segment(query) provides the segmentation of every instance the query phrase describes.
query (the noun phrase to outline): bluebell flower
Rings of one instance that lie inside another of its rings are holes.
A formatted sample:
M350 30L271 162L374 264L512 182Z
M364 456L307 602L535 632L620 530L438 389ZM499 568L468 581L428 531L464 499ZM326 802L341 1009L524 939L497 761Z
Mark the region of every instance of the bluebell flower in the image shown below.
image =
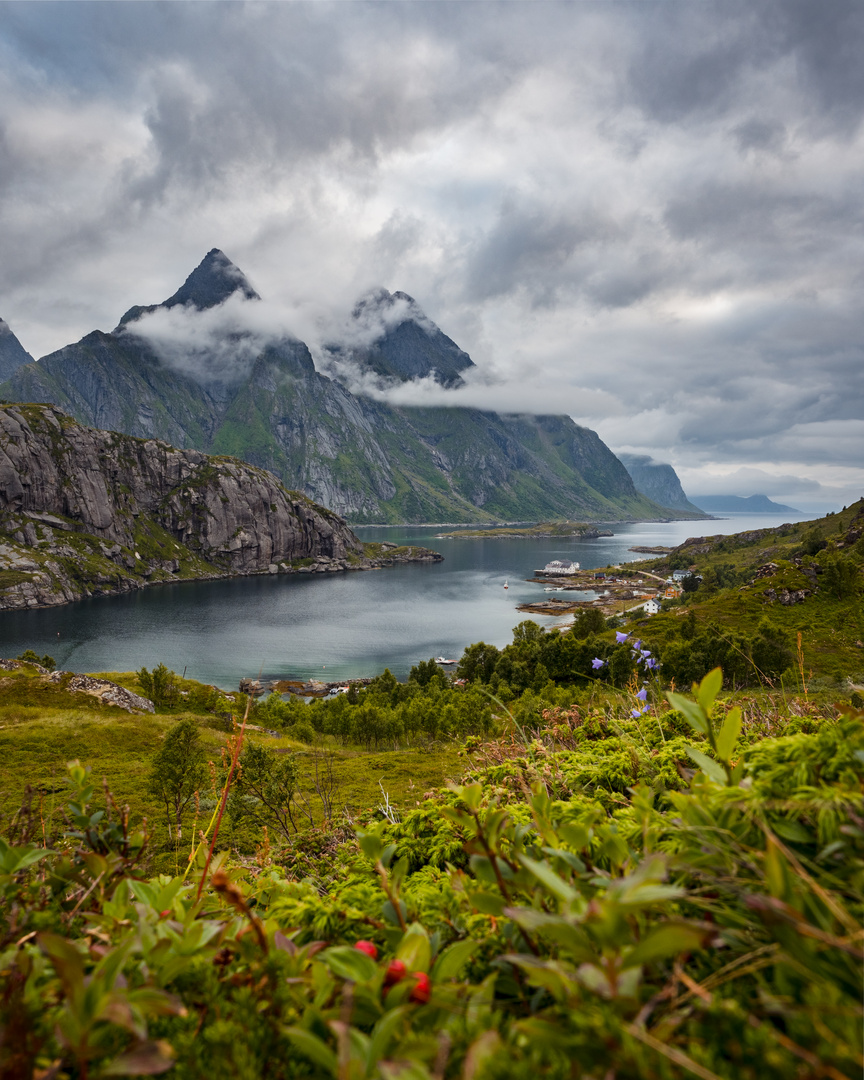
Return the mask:
M592 661L592 669L596 670L606 665L606 661L595 657Z
M644 702L647 697L647 690L644 686L636 695L638 699Z
M624 632L616 631L616 642L620 644L625 642L630 634Z
M642 710L637 709L631 710L631 716L636 719L643 715L648 711L649 707L646 705Z
M651 653L650 650L641 650L641 655L643 659L647 659L651 657Z
M659 666L656 660L652 658L646 659L646 667L653 671Z

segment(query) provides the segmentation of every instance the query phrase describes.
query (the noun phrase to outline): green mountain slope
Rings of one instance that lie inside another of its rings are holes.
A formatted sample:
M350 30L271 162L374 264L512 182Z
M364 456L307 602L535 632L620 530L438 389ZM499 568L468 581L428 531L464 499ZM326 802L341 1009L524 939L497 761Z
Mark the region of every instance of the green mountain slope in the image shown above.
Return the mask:
M148 313L180 307L183 317L194 318L239 293L252 305L258 297L241 272L215 248L166 304L131 309L113 333L93 332L77 343L20 368L0 388L0 395L10 400L55 403L85 424L213 453L234 455L276 473L287 485L356 522L468 522L559 517L604 520L668 517L669 511L637 492L626 470L595 433L562 416L514 416L457 408L409 409L354 395L337 380L317 372L306 344L287 338L271 342L251 362L237 363L233 380L224 381L224 355L248 351L252 337L224 335L218 343L223 363L221 381L194 378L163 358L145 336ZM342 350L342 357L382 376L403 380L431 375L447 385L455 385L472 361L429 320L409 296L381 292L362 317L380 319L373 344L361 350ZM186 371L208 372L208 356L199 365Z

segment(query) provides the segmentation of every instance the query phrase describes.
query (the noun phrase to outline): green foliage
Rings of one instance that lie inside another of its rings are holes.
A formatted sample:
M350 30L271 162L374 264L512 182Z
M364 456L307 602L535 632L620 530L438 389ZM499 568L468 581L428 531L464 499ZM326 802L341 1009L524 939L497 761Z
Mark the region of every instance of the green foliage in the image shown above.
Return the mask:
M830 591L832 595L841 600L857 596L861 590L862 579L860 565L853 559L839 554L823 561L823 579L825 587Z
M206 780L203 748L198 724L192 719L182 719L169 729L159 749L153 757L148 782L148 789L164 805L169 839L172 835L172 825L176 841L181 839L182 815Z
M157 706L167 706L176 701L178 694L176 673L161 663L150 672L146 667L142 667L136 674L139 682L146 696Z
M54 658L47 654L43 655L41 658L33 650L29 649L18 655L17 659L23 662L40 665L49 671L53 671L56 667L56 662Z
M229 812L235 821L253 822L260 827L272 828L286 840L298 831L297 811L294 805L298 784L298 768L293 755L275 753L256 743L248 743L240 757L239 768L229 804Z
M827 542L823 537L820 531L816 526L807 530L803 535L801 539L801 549L803 553L812 556L816 554L827 546Z
M822 718L814 732L758 739L746 717L723 716L718 671L657 724L656 747L678 714L722 766L743 748L746 761L739 784L718 783L701 769L675 789L630 783L611 812L584 796L556 797L560 763L612 739L627 749L627 722L599 710L558 711L522 750L530 785L496 791L506 741L471 744L485 760L474 777L436 794L396 823L366 824L356 836L320 836L302 879L292 871L307 842L297 833L280 853L265 845L251 864L217 863L199 890L202 867L197 859L188 878L144 878L135 868L142 841L92 811L93 788L81 767L72 768L68 827L43 844L37 820L19 814L0 847L0 1005L17 1038L0 1043L0 1071L20 1076L55 1067L59 1075L96 1077L163 1071L185 1078L423 1077L631 1077L635 1080L805 1076L855 1076L862 1031L860 1008L860 926L864 911L864 838L858 825L864 776L864 724L852 716L838 723ZM270 763L249 761L256 776L272 776Z

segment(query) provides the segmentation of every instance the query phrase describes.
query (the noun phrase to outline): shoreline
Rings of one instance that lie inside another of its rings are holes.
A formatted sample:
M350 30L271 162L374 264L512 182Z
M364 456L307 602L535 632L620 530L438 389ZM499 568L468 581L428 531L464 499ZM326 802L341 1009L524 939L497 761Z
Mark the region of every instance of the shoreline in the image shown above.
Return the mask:
M121 596L144 589L176 584L224 580L242 578L309 574L363 572L412 563L435 563L444 561L444 557L431 549L412 545L392 551L384 551L374 556L359 557L357 562L325 556L310 557L311 565L295 566L288 563L270 564L267 568L224 572L203 570L191 575L180 575L152 580L127 577L113 587L99 585L91 590L83 586L77 590L78 595L59 595L54 591L40 600L33 596L34 583L28 580L9 587L0 596L0 612L35 610L64 606L91 598Z

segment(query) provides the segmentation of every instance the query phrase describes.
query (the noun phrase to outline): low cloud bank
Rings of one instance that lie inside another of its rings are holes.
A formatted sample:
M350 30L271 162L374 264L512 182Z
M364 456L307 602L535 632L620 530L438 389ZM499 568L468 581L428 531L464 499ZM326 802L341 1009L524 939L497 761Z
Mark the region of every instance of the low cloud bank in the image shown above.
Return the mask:
M218 306L200 311L191 306L159 307L127 325L125 332L144 339L165 365L206 385L234 385L248 377L256 360L270 344L287 339L305 341L321 374L341 382L350 392L395 406L408 408L457 407L516 414L558 415L575 413L594 419L622 414L621 400L607 391L592 389L535 373L530 378L493 376L478 367L467 369L462 387L444 388L432 376L407 382L383 378L352 360L352 354L369 348L389 330L410 318L431 332L436 327L410 298L396 295L382 304L376 292L359 303L349 319L309 305L293 307L265 300L246 300L237 293Z

